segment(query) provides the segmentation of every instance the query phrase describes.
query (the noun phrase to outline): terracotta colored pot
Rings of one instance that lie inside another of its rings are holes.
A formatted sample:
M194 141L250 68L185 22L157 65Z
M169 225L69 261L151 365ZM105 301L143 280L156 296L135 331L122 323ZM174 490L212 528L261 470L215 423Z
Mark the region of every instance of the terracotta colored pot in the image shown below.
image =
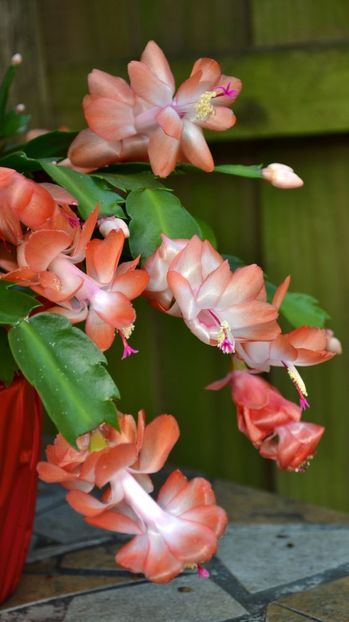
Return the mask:
M42 414L40 401L36 392L23 377L17 377L9 387L0 386L0 603L4 601L12 592L18 584L22 573L31 536L35 507L37 479L36 468L40 455L41 418Z

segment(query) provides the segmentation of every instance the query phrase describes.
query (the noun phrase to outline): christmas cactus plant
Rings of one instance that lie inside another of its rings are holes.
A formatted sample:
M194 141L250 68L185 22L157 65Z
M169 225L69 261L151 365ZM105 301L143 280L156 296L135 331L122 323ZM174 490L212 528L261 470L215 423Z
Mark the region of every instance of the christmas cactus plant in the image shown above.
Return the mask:
M163 413L147 424L142 410L136 419L118 410L119 389L108 372L104 352L112 347L120 348L121 359L137 354L137 340L132 334L137 321L133 300L143 295L156 312L168 314L185 323L192 335L227 359L227 376L206 387L214 391L230 384L239 430L247 436L263 457L276 461L278 468L302 472L314 454L325 428L302 420L302 411L309 406L309 397L298 368L327 361L340 352L340 343L324 325L327 315L310 296L288 292L289 277L277 287L266 280L261 266L245 265L234 256L222 256L216 246L210 225L196 220L169 188L165 179L177 168L183 174L195 167L213 173L250 177L281 188L298 188L303 182L288 165L276 163L267 166L215 165L203 130L224 131L234 126L236 118L231 108L241 89L240 79L223 74L217 61L204 57L195 62L190 76L177 88L166 56L154 41L147 43L140 60L128 65L129 82L95 68L88 76L88 93L82 102L87 128L80 132L45 132L22 144L14 144L12 136L24 130L27 119L21 106L7 111L8 90L20 58L15 55L0 90L0 128L2 147L0 162L0 312L1 336L0 379L7 386L21 373L36 391L59 433L47 450L47 461L38 463L39 477L46 482L59 482L68 489L67 502L92 525L133 536L116 554L117 563L158 583L170 581L186 567L196 565L204 576L201 564L213 557L228 520L223 509L217 506L211 484L199 476L190 481L178 470L171 473L154 500L151 476L162 468L180 433L174 416ZM288 401L260 375L273 366L284 367L295 387L300 404ZM295 329L283 334L278 321L283 313Z

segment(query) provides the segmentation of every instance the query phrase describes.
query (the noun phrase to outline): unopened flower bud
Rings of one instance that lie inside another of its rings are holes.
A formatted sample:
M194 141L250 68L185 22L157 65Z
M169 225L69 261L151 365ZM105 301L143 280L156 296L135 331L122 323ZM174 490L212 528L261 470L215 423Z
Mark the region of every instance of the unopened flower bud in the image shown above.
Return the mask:
M292 168L286 165L279 163L272 163L262 170L262 174L263 178L270 182L273 186L284 189L289 189L301 187L304 183L302 179L296 174Z
M127 224L120 218L115 217L111 216L109 217L102 218L98 220L99 230L103 237L107 237L110 231L122 231L126 239L131 235L130 234Z
M339 339L335 337L333 331L330 329L326 329L326 336L327 342L326 347L327 351L332 352L336 354L341 354L342 352L342 347L341 343Z
M16 53L12 56L11 60L11 64L15 66L21 64L22 62L22 55L20 53Z

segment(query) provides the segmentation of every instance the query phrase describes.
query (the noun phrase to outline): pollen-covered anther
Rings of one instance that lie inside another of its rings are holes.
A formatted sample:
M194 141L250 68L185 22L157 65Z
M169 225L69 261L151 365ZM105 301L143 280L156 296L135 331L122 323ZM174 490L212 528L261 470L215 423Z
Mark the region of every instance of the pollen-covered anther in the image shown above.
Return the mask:
M214 91L205 91L200 97L197 102L195 106L196 119L199 121L205 121L214 111L214 107L210 101L218 95L217 91L213 90Z
M284 365L286 368L289 376L292 382L295 386L299 396L300 400L300 405L303 410L309 406L307 399L308 393L304 382L296 367L292 365L290 367L284 363Z
M233 336L229 325L227 321L223 321L220 325L220 330L217 336L217 346L223 353L228 354L233 354L235 351L235 341Z
M123 334L127 340L128 339L129 339L134 330L135 326L134 324L130 324L128 327L120 329Z
M312 455L307 458L307 460L298 467L295 469L293 469L294 472L299 473L303 473L307 471L310 466L311 462L312 461L314 456ZM290 470L292 470L291 468Z

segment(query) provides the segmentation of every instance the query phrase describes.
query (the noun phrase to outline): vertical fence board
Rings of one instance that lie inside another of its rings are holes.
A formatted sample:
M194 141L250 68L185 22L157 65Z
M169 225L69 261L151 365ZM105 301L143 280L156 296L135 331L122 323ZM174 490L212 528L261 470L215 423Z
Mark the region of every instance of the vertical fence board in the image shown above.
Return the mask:
M325 425L326 431L317 456L308 472L303 476L278 475L278 488L280 492L317 503L330 504L334 507L349 507L349 494L347 483L349 468L349 458L347 449L349 433L349 390L348 375L349 353L348 320L349 282L347 267L349 260L348 231L348 204L349 182L347 172L349 149L345 141L323 139L322 144L318 141L277 150L278 156L295 165L305 181L305 186L300 190L283 194L265 185L262 195L264 238L265 268L272 279L279 281L288 273L292 274L292 289L307 292L318 298L333 318L329 323L343 343L344 354L336 360L301 372L309 388L311 409L304 413L304 418ZM287 382L281 370L275 374L284 389ZM287 394L296 396L289 385ZM270 154L271 160L275 154L275 148Z

